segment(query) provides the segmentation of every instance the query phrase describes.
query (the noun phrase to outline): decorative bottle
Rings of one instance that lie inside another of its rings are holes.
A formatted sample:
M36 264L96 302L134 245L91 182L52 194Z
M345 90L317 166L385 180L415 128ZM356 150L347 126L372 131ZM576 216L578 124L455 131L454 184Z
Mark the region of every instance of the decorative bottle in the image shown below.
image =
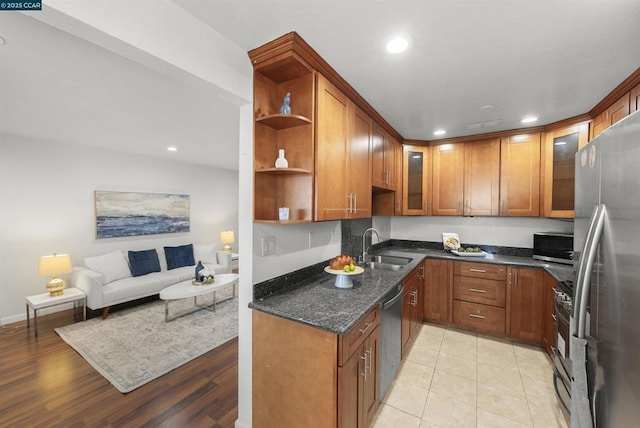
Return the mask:
M204 266L202 264L199 260L195 268L195 280L199 282L201 281L200 274L201 271L204 270Z
M275 163L275 167L278 168L288 168L288 162L286 158L285 157L285 153L284 149L279 149L279 156L276 160Z

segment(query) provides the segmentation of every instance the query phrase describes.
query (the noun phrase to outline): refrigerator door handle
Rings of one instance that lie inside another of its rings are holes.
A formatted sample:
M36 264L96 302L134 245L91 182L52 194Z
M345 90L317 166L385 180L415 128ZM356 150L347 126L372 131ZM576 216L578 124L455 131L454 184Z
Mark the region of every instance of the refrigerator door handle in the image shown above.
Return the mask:
M588 248L586 256L586 260L582 266L583 269L582 282L579 286L580 290L576 300L579 299L579 312L576 312L577 316L577 337L582 339L585 337L586 325L586 310L590 296L590 289L591 275L595 257L600 242L606 214L606 208L604 204L601 204L595 222L591 243Z
M581 296L584 271L584 264L586 260L588 250L591 244L593 231L598 215L600 207L599 205L595 205L591 215L584 244L581 250L580 257L578 261L576 285L572 317L573 319L570 325L570 334L573 335L577 334L575 320L577 319L580 312L580 299L577 297Z

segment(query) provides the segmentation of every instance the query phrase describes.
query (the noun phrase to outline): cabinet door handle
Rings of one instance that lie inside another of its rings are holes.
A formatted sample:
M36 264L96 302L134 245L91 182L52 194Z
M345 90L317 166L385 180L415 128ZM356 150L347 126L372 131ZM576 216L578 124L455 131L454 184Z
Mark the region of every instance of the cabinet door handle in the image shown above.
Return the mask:
M518 286L518 270L515 270L515 274L514 287L517 288Z
M486 273L486 270L481 269L477 269L471 268L469 270L470 272L485 273Z
M481 319L485 319L486 317L481 315L473 314L468 314L470 318L471 317Z
M365 353L360 357L364 362L363 372L361 372L361 374L364 378L366 382L367 379L367 368L368 370L367 361L367 352L369 351L365 351Z
M478 289L474 288L470 288L469 291L476 293L486 293L486 290Z
M354 207L354 211L352 212L357 213L357 194L353 194Z
M372 348L370 347L368 352L370 353L368 355L369 359L369 374L373 373L372 372Z
M369 329L372 324L372 322L368 322L370 323L366 323L366 327L363 329L359 329L359 332L360 330L361 334L363 334Z
M557 322L557 318L556 314L552 314L552 319Z

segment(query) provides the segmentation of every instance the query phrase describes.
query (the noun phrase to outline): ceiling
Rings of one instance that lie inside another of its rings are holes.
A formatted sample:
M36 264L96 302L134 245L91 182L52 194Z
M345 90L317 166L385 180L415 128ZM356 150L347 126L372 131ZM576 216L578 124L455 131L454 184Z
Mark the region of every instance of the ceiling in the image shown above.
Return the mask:
M428 140L524 127L519 121L526 115L538 116L537 126L585 113L640 66L640 3L636 0L385 0L235 0L173 0L176 4L246 51L259 46L294 29L386 119L404 138ZM87 144L232 169L238 169L238 107L220 99L215 92L195 87L22 14L0 14L0 35L8 41L0 49L0 132L81 144ZM403 54L391 55L384 51L384 42L397 33L411 35L413 45ZM433 137L434 129L447 129L445 137ZM175 154L165 152L170 144L180 148ZM488 104L497 106L492 111L479 109Z

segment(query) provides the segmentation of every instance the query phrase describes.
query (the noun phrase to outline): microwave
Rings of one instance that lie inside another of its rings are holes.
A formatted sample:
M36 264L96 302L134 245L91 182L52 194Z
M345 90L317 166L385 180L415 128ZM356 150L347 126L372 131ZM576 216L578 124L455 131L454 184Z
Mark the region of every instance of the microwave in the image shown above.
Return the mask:
M573 234L553 232L541 232L533 234L533 258L539 260L573 265Z

